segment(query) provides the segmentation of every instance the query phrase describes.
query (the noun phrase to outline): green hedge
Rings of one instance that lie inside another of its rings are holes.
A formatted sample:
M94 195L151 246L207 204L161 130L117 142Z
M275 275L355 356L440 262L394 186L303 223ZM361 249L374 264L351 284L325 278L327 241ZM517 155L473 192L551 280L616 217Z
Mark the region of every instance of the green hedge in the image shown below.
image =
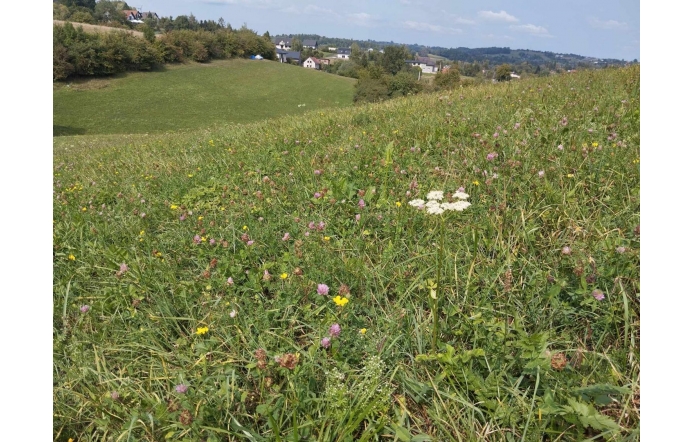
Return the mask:
M271 41L258 35L253 31L245 28L238 30L222 29L214 32L182 30L168 32L152 43L142 38L134 36L126 32L116 32L88 34L79 25L76 29L71 23L66 23L62 26L54 25L53 42L53 80L63 80L73 76L102 76L127 71L149 70L159 64L192 60L204 62L214 59L244 57L259 54L267 59L275 60L275 48Z

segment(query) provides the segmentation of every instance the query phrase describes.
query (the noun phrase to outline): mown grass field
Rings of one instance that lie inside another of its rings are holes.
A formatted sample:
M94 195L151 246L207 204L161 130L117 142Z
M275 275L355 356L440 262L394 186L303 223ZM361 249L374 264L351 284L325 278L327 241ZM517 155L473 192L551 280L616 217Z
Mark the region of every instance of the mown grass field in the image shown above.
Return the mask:
M162 71L130 73L106 79L92 79L75 82L61 82L54 85L53 105L54 115L53 135L154 133L170 131L184 131L237 123L245 123L278 117L296 118L307 111L351 105L356 80L290 65L267 61L245 60L215 60L205 64L194 63L179 65L167 65Z
M171 134L54 137L54 429L56 441L266 440L271 441L497 441L640 440L640 71L635 67L471 87L436 95L424 95L353 108L314 111L287 119ZM440 189L448 202L458 189L467 192L470 208L436 215L408 204Z

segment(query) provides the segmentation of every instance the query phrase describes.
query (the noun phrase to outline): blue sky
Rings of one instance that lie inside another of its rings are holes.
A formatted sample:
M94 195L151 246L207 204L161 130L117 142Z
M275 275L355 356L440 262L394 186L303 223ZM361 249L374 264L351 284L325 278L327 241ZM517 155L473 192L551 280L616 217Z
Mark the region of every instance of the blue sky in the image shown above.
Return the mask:
M515 49L531 49L628 60L640 59L640 5L638 0L531 0L465 1L443 0L355 0L350 2L330 0L131 0L130 6L155 11L161 16L195 15L198 20L223 18L235 28L244 24L260 33L268 31L273 35L298 33L317 34L325 36L449 47L472 47L505 46Z

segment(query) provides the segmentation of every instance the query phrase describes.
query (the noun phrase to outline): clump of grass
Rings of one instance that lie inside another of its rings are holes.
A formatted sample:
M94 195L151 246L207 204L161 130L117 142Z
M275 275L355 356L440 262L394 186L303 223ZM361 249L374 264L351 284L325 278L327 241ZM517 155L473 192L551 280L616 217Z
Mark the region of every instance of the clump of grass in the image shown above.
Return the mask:
M352 440L388 437L399 440L566 440L639 438L639 67L630 67L470 88L442 95L411 97L353 109L311 112L284 125L270 122L182 134L66 137L54 142L54 432L58 440ZM471 206L460 216L449 216L444 230L406 204L434 189L460 189L470 195ZM428 302L435 277L438 305Z

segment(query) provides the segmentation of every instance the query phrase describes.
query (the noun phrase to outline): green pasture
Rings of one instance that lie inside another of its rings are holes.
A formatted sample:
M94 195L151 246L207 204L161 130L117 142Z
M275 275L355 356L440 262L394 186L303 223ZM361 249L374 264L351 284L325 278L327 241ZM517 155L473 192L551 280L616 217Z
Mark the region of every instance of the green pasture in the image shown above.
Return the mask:
M352 103L355 80L304 68L270 61L242 60L237 59L216 61L204 64L194 63L179 65L168 65L159 71L121 74L116 77L56 83L54 87L53 104L54 113L53 130L54 135L136 133L152 133L187 130L238 123L245 123L280 117L294 118L310 110L347 106ZM276 124L285 124L278 120Z
M53 160L53 438L59 441L538 441L639 441L640 432L640 67L604 70L467 87L362 106L328 109L348 103L353 83L343 78L266 62L236 61L205 66L194 65L114 79L103 90L56 91L57 115L69 99L103 104L74 119L55 121L59 125L84 128L88 135L55 137ZM240 103L251 103L264 83L283 99L282 112L265 103L265 113L291 117L267 121L256 105L258 122L228 126ZM418 207L438 190L451 205L465 191L470 207L433 214ZM309 75L325 86L296 86L291 99L276 82L258 80L286 75L288 83ZM146 96L135 107L120 92L136 89ZM148 133L93 135L102 124L110 130ZM89 114L102 123L87 126ZM170 85L166 91L145 84Z

